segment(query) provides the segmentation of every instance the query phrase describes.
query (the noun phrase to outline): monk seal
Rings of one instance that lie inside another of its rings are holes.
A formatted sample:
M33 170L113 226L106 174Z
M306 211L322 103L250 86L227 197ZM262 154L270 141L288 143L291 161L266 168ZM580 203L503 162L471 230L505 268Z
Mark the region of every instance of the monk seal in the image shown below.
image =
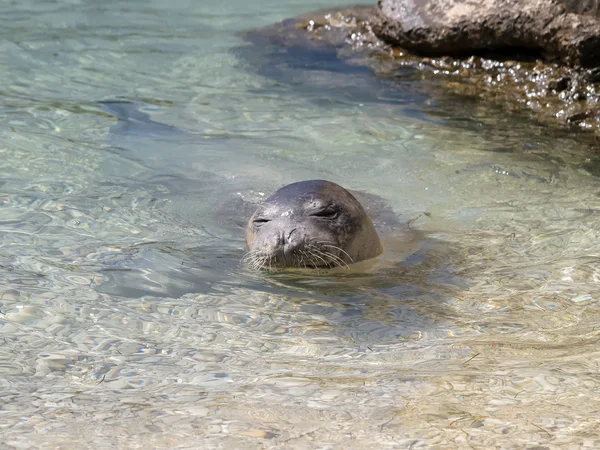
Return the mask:
M329 268L343 266L373 258L381 254L383 249L379 236L371 220L357 199L347 190L335 183L323 180L312 180L298 182L284 186L271 195L254 213L247 223L246 232L246 241L249 251L245 258L255 269L310 268Z

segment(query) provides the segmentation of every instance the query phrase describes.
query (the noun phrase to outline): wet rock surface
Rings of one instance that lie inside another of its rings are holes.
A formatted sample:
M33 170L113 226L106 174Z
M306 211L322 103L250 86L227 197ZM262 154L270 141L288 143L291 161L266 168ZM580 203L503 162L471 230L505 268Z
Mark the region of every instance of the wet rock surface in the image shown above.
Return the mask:
M323 10L307 14L276 24L244 33L243 37L256 46L275 45L285 49L311 48L328 49L350 65L367 67L377 76L392 80L410 76L428 82L429 95L457 95L481 100L501 106L511 111L527 112L533 119L546 125L590 130L600 136L600 69L565 64L562 59L550 61L522 46L511 49L497 48L474 55L467 52L458 56L435 56L419 54L400 46L393 39L383 40L381 16L385 0L377 7L364 6ZM553 8L576 11L576 7L585 14L577 17L594 19L599 10L597 1L579 2L567 2ZM573 11L561 15L575 15ZM540 2L531 2L529 7ZM600 43L595 51L600 52Z
M564 2L557 0L486 0L475 2L467 0L381 0L372 19L373 31L383 40L420 54L439 55L464 55L497 50L508 52L523 50L543 57L548 60L556 59L567 65L592 67L600 64L600 22L596 16L597 4L590 2Z

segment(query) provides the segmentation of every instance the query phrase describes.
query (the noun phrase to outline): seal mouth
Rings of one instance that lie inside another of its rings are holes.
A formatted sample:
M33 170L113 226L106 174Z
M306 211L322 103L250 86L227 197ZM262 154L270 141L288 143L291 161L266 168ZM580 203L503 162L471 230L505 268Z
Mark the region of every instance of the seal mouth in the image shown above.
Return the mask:
M329 242L317 242L313 243L305 243L301 248L297 248L287 251L283 248L279 248L274 252L270 252L262 250L251 250L244 256L243 261L255 270L274 270L290 268L319 269L327 269L339 267L344 267L348 268L348 264L354 262L348 253L341 248Z

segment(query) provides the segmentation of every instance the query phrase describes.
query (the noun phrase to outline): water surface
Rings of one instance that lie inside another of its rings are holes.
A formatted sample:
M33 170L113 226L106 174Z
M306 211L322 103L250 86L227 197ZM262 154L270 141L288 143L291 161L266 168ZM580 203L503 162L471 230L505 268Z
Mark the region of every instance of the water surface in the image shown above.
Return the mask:
M456 448L597 447L600 395L598 374L600 170L591 148L576 136L550 131L503 111L453 98L433 98L418 80L377 79L365 68L346 66L325 52L278 55L279 49L252 49L236 33L336 3L332 1L114 2L60 0L5 2L0 6L0 319L0 434L6 448ZM369 270L326 275L258 274L242 268L244 208L288 182L322 177L383 198L402 223L413 219L420 245L389 253ZM118 122L101 101L128 101L162 127Z

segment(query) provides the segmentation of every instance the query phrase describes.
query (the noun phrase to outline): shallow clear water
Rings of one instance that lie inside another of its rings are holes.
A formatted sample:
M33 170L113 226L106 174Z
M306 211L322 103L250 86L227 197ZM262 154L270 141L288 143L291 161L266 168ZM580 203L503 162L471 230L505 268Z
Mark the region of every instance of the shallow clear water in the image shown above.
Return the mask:
M366 69L346 66L322 54L280 55L277 49L253 49L235 33L337 3L263 0L256 2L162 2L38 1L5 2L0 5L0 341L0 435L5 448L419 448L535 448L596 448L600 443L599 281L599 166L587 144L565 133L554 133L505 112L451 98L432 98L420 81L375 79ZM415 219L411 238L404 242L392 228L384 236L389 251L369 269L317 275L254 273L243 268L245 201L254 202L288 182L322 177L383 198L403 222ZM129 100L158 124L120 125L100 101Z

